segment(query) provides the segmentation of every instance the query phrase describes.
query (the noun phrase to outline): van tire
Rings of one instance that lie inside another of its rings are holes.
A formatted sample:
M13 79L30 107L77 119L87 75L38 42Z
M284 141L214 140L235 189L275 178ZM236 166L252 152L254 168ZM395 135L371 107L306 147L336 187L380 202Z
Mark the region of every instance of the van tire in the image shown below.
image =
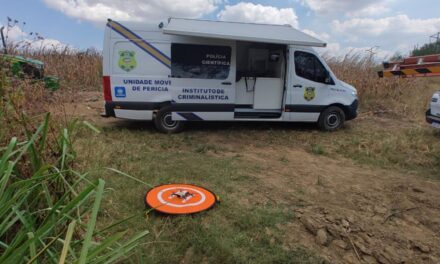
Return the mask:
M344 125L345 119L345 114L343 110L339 107L335 106L331 106L327 108L322 112L321 113L318 121L318 125L321 130L328 131L335 131L339 129Z
M172 121L171 116L172 115L170 106L169 106L161 108L154 117L154 122L155 126L160 132L168 134L177 133L181 132L183 130L184 126L183 122L179 121Z

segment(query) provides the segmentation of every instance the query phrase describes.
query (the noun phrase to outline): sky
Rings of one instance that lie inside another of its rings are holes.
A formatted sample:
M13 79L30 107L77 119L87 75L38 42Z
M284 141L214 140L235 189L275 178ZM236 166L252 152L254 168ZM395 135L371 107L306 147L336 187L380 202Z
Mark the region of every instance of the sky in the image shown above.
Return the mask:
M18 21L17 25L9 30L9 40L18 41L28 41L34 45L49 45L53 47L66 45L78 49L86 49L91 47L101 50L103 41L103 31L107 17L119 21L131 21L159 23L170 17L201 18L205 19L280 24L288 24L328 43L328 47L320 51L337 56L341 56L349 52L365 52L372 47L378 58L390 56L397 52L406 54L416 45L421 45L430 41L429 36L440 31L440 1L436 0L283 0L276 1L272 0L245 1L230 0L0 0L0 25L8 25L7 17ZM46 39L34 41L35 35L30 32L37 32Z

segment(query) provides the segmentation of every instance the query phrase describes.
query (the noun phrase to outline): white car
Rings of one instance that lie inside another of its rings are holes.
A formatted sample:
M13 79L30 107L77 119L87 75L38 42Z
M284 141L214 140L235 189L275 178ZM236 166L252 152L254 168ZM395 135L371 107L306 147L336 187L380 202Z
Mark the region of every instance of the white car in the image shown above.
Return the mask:
M436 91L438 92L434 93L431 100L430 109L427 110L426 115L426 121L436 128L440 128L440 91Z

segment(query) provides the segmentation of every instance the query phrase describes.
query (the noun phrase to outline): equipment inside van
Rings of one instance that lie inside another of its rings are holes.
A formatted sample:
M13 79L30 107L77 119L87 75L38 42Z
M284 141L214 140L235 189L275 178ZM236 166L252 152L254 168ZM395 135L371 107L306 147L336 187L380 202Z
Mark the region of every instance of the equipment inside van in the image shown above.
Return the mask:
M192 121L261 121L284 122L317 122L322 129L331 131L340 128L346 120L356 118L358 102L356 89L338 79L312 47L325 47L326 43L319 40L287 25L273 25L171 18L166 23L152 25L125 23L109 20L105 31L103 77L105 112L102 116L138 120L153 120L160 132L171 133L181 131L185 122Z

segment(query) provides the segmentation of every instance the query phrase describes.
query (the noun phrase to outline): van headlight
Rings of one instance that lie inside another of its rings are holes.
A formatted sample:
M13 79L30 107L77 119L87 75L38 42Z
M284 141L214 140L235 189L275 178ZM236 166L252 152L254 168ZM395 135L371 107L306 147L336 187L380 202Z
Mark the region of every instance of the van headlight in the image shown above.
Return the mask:
M352 96L357 97L357 94L358 96L357 90L353 90L355 91L351 91Z

